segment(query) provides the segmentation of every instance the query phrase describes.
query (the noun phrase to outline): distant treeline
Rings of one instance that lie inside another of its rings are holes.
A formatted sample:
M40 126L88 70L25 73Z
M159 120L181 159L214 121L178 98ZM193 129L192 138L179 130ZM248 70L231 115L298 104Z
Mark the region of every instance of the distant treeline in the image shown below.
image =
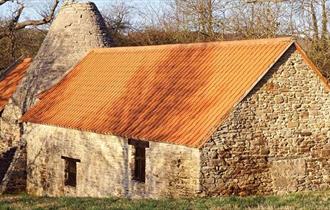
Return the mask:
M109 30L113 47L124 46L134 46L200 42L212 41L246 39L267 38L282 36L293 36L297 38L312 59L328 78L330 78L330 65L329 12L330 0L264 0L260 1L232 0L164 0L157 8L153 6L142 8L123 0L113 2L101 9ZM0 69L4 68L16 59L22 55L26 57L35 55L47 32L46 30L39 30L35 27L21 30L13 30L10 36L0 39ZM4 30L10 26L0 23L0 27ZM50 14L45 12L45 17Z

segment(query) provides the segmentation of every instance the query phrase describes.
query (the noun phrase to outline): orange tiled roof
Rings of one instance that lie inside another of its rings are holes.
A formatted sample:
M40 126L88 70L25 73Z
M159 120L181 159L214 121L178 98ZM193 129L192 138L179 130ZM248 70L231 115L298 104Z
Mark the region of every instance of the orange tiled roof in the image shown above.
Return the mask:
M0 80L0 109L1 111L15 92L18 85L24 76L26 72L26 71L32 62L32 58L26 58L19 64L14 67L6 76L1 82Z
M158 46L96 49L91 52L58 84L44 94L40 102L24 115L23 120L35 123L54 125L105 134L110 134L143 140L158 141L186 145L192 147L199 147L205 142L221 123L232 109L254 86L261 78L286 51L293 43L290 38L279 38L275 39L188 44Z

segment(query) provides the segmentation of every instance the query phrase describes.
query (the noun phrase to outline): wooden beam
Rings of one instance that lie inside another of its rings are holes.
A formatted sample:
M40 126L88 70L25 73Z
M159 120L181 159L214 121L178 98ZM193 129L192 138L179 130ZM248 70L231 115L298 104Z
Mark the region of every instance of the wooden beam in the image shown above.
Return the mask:
M145 141L143 141L132 139L128 139L128 144L131 145L138 147L149 148L149 142Z

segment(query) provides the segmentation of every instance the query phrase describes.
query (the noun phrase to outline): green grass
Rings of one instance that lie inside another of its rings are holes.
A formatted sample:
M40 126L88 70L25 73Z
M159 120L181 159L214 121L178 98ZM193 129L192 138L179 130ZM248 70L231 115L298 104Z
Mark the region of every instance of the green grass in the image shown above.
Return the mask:
M135 200L112 198L96 199L98 198L74 198L62 197L58 198L40 197L35 197L24 194L20 195L8 195L0 196L0 210L15 209L89 209L93 210L104 209L128 209L132 210L147 209L145 210L154 209L193 210L206 209L221 210L252 209L257 210L266 209L264 210L281 209L287 210L296 209L304 209L308 210L319 209L330 209L330 191L326 191L322 192L296 193L280 196L267 196L233 197L207 198L175 199L167 199L155 200L147 199Z

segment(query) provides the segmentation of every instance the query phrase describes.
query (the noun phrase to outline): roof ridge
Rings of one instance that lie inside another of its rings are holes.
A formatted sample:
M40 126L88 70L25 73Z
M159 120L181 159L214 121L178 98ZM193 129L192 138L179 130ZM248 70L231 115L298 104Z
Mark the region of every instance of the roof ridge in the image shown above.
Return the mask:
M169 44L157 45L135 46L116 47L102 48L95 48L91 50L95 52L100 53L114 51L120 51L131 50L131 51L144 49L144 50L173 48L182 47L198 47L214 45L214 46L225 45L223 46L232 45L247 45L254 44L252 45L263 44L276 44L284 42L290 43L295 41L293 37L279 37L275 38L255 39L239 40L217 41L208 42L186 43Z

